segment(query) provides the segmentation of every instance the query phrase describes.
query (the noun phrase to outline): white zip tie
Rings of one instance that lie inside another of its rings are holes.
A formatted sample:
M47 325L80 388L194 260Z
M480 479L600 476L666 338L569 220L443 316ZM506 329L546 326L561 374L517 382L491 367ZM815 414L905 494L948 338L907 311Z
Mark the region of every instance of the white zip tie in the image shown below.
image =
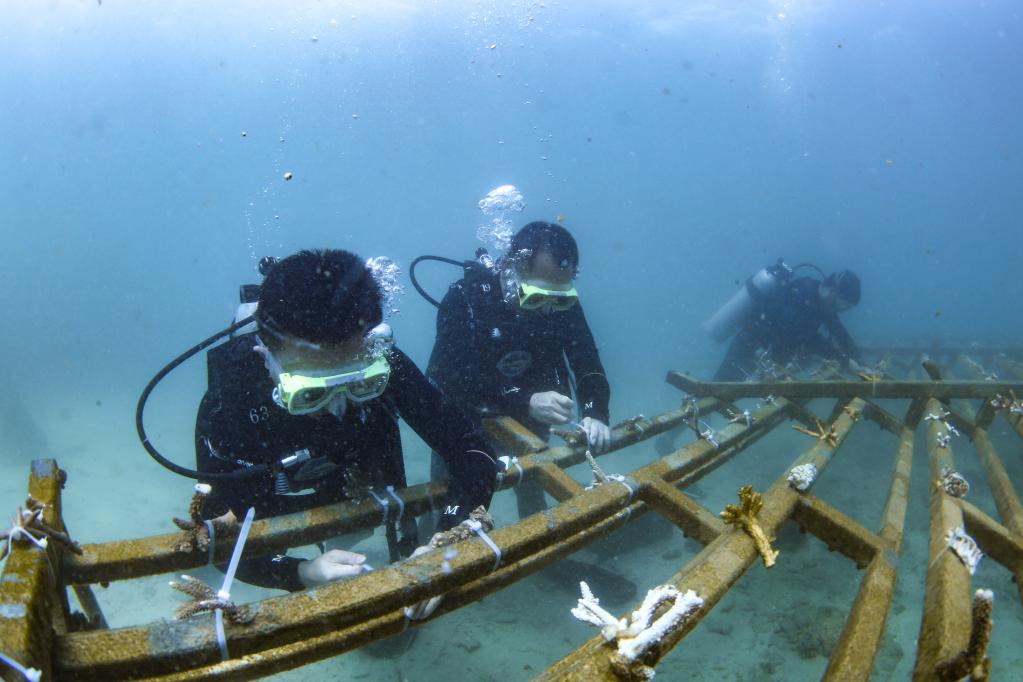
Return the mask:
M230 590L247 538L255 513L254 507L249 507L243 522L221 587L216 596L226 602L230 597ZM230 658L228 651L226 637L223 626L223 615L221 609L216 609L214 613L215 626L218 644L222 658L225 662Z
M505 465L505 471L497 473L497 483L499 487L503 483L504 477L507 472L513 464L518 470L518 480L512 487L516 486L522 483L524 478L524 472L516 457L510 457L504 456L498 459Z
M219 608L214 611L215 628L219 650L223 661L226 661L230 659L223 623L223 611Z
M627 482L627 478L623 475L617 474L609 474L608 478L620 483L629 491L629 496L626 505L628 505L632 502L635 492L634 488Z
M402 498L395 493L393 484L386 487L387 493L394 499L398 502L398 513L396 521L400 521L403 516L404 512L405 504Z
M212 565L214 560L215 546L215 528L213 523L209 520L204 520L204 523L207 529L209 541L208 544L208 564Z
M40 670L31 667L27 668L23 666L13 659L2 653L0 653L0 661L2 661L11 668L21 674L24 678L30 682L40 682L42 674Z
M375 493L371 487L368 491L371 496L375 499L382 508L383 512L383 518L382 523L387 523L389 519L389 500L385 498L382 498Z
M495 563L492 570L497 570L500 566L502 558L502 551L492 540L483 529L481 523L473 519L467 519L461 522L475 532L493 551L496 557Z

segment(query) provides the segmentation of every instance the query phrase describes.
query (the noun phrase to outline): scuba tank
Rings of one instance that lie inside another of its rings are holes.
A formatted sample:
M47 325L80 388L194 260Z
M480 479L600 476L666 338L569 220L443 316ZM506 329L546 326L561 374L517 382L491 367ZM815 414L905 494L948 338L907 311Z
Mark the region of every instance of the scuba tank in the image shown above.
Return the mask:
M772 294L791 277L793 271L779 258L776 264L765 267L747 279L745 283L728 301L703 323L704 330L717 342L723 341L735 333L753 308L754 302Z

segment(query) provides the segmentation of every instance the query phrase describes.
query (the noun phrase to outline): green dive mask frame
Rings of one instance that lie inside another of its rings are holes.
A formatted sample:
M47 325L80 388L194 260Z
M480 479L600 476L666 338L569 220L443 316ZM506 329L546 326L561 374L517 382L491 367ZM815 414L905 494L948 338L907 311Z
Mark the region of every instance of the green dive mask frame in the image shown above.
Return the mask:
M362 403L376 398L383 394L388 384L391 368L383 352L369 357L369 362L358 369L332 373L321 373L285 372L279 362L269 350L265 355L269 370L279 378L274 391L274 401L293 415L304 415L319 411L340 395L353 402Z
M579 296L577 291L574 287L564 290L547 289L525 282L520 282L518 286L518 299L520 307L527 310L535 310L549 306L550 310L559 311L568 310L577 303Z

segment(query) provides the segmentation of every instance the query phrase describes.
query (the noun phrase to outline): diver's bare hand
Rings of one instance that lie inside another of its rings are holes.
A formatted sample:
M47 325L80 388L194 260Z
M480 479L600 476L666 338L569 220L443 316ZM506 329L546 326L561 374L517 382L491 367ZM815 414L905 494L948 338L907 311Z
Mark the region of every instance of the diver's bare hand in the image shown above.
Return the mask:
M310 587L358 575L364 571L371 570L369 566L365 564L366 557L364 555L349 551L333 549L313 559L304 561L298 565L298 577L303 586Z
M443 595L427 599L410 607L404 607L405 616L410 620L420 620L429 617L441 603ZM430 545L424 545L415 549L410 558L415 558L433 549Z
M568 396L561 394L556 391L546 391L532 394L529 401L529 415L535 420L548 424L566 424L572 419L575 402Z

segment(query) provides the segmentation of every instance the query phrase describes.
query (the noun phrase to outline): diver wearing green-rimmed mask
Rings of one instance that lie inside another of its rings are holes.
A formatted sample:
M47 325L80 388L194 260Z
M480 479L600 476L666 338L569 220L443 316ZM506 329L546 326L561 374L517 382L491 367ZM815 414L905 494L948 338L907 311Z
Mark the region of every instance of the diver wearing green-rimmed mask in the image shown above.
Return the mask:
M427 375L466 410L481 417L511 416L541 438L547 440L551 426L570 424L582 429L593 452L605 451L610 445L608 405L611 391L575 285L579 263L578 247L572 235L561 225L537 221L526 225L513 236L508 253L496 263L482 259L466 266L466 276L451 287L439 306L437 322L438 332ZM520 514L533 513L544 506L542 491L527 484L516 487ZM438 462L434 469L435 479L444 476Z
M276 384L272 396L275 403L293 415L306 415L326 411L339 418L345 413L348 401L362 403L379 397L386 390L391 370L384 351L391 346L393 336L389 325L382 323L375 327L360 341L339 346L319 346L275 335L279 350L272 352L258 335L256 350L263 355L266 367Z
M383 324L383 292L372 268L353 253L337 250L308 250L284 258L269 266L250 314L256 325L207 351L208 385L195 421L197 479L214 484L202 513L211 520L255 506L257 518L272 517L365 498L372 492L400 502L407 482L398 419L402 419L432 448L442 454L452 470L452 482L437 528L443 531L458 524L478 505L488 505L497 473L493 449L470 419L443 397L393 341L389 325ZM258 585L294 591L366 572L365 556L340 539L340 546L308 559L283 555L245 556L238 567L238 579ZM389 559L394 560L428 547L419 540L414 516L392 511L384 516Z

